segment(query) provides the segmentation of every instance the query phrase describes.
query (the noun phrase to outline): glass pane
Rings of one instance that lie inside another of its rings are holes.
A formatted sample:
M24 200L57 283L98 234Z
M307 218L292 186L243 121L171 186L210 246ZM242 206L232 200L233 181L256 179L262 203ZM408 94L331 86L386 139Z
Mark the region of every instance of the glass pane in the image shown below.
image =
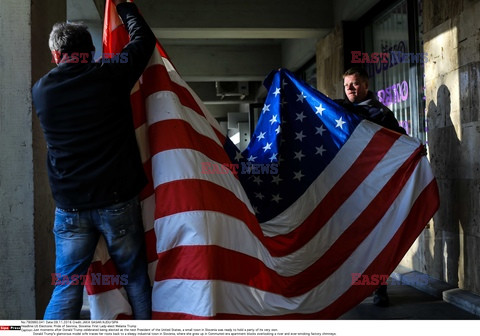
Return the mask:
M379 53L378 61L372 57L366 67L370 77L370 89L376 93L378 100L391 109L401 125L411 135L423 138L424 120L424 108L420 109L423 104L419 104L419 97L423 97L423 66L420 72L418 67L425 62L423 53L416 52L419 48L415 47L411 51L412 42L409 35L409 21L407 0L399 2L390 9L379 16L365 29L366 45L366 50L370 57L375 53ZM414 36L412 40L419 41L418 37ZM422 24L419 20L410 21ZM413 31L419 32L418 28Z

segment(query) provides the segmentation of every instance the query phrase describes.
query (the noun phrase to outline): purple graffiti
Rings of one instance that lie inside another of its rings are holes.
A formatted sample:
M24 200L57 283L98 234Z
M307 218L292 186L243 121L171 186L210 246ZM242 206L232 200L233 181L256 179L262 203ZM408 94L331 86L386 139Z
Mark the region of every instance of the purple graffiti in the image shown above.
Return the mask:
M402 81L401 83L397 83L391 86L381 90L377 91L378 100L385 105L388 106L408 100L409 90L407 81Z

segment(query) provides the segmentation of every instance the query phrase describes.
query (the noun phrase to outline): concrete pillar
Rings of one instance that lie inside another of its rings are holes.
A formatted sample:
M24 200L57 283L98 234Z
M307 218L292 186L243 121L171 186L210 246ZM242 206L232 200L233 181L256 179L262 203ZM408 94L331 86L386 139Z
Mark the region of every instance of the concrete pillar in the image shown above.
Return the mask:
M0 206L0 262L1 266L0 279L0 319L35 319L35 252L33 220L34 216L34 196L32 135L31 128L32 112L30 91L31 83L31 63L30 0L3 0L0 9L0 34L2 38L2 49L0 53Z
M54 66L51 62L48 46L48 36L54 22L66 20L66 0L50 0L41 2L28 0L3 0L0 9L0 33L3 37L2 50L0 57L0 146L1 150L0 171L0 249L1 270L0 275L0 319L29 319L42 318L52 290L50 273L54 272L54 248L52 231L53 215L53 202L50 194L45 164L46 146L38 121L32 108L31 87L34 82Z
M429 154L433 170L438 182L440 194L440 208L433 221L433 225L424 234L419 243L425 245L415 257L423 264L421 271L455 286L476 293L480 293L480 265L478 261L480 246L479 204L480 200L480 159L478 155L480 140L479 85L480 69L478 18L480 14L480 2L476 1L453 2L446 0L425 0L423 4L424 40L424 48L429 60L425 65L425 74Z
M316 56L316 51L317 39L290 39L285 41L282 45L282 66L293 71L295 71L312 59L312 58Z
M34 217L33 222L35 238L35 262L36 270L35 275L36 301L35 306L37 319L42 319L46 307L49 301L53 287L51 283L51 275L54 271L55 254L54 237L52 232L54 215L54 203L51 195L46 168L46 143L36 115L33 109L33 116L30 122L33 140L33 177L34 187L33 191L34 203ZM66 20L66 0L47 0L43 1L31 1L31 26L32 36L31 49L32 61L31 74L32 78L31 85L56 65L51 60L51 55L48 46L48 38L52 27L54 23Z
M317 83L318 90L333 99L340 99L344 97L343 88L342 75L344 71L343 46L343 31L342 27L339 23L332 32L327 35L317 43L316 50Z

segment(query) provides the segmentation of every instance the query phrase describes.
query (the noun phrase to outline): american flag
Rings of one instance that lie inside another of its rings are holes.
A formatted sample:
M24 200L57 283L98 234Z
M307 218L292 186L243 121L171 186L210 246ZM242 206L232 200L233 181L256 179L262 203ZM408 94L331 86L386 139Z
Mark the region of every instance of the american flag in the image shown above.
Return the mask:
M138 142L151 183L141 195L145 230L153 291L153 319L335 319L365 299L379 284L354 284L359 275L370 279L391 273L436 211L439 204L437 185L420 141L378 126L349 113L285 69L274 70L264 81L269 91L250 144L242 153L222 133L218 124L195 94L181 78L158 42L157 47L139 83L131 94ZM122 286L101 287L88 285L88 290L92 319L130 318L131 309ZM104 52L117 52L128 39L112 4L107 0L105 23ZM90 271L111 274L116 271L101 241Z

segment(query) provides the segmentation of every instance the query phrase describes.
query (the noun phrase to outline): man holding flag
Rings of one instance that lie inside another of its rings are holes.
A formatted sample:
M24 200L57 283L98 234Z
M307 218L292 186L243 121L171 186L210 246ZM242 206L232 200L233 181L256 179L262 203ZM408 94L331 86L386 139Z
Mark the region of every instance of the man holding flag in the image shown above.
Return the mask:
M369 90L369 80L368 73L363 68L357 67L352 67L343 73L343 84L346 98L335 100L335 101L348 110L361 116L377 124L402 134L406 134L405 129L399 126L399 122L395 117L392 111L377 100L373 92Z
M138 195L145 186L147 181L136 140L130 103L130 92L146 67L155 46L155 36L138 11L137 6L124 0L112 0L130 36L130 41L122 50L122 62L92 61L95 49L90 34L85 26L71 23L61 23L54 25L49 42L53 57L58 66L38 81L32 90L34 104L46 138L48 149L48 174L56 207L54 228L56 249L56 281L51 281L56 285L45 314L45 319L78 319L82 305L83 281L92 260L100 235L104 238L110 254L121 277L136 319L151 319L151 289L147 266L142 218Z
M347 111L284 69L272 72L265 82L269 92L249 147L241 154L220 130L218 123L177 72L159 42L139 84L132 90L131 97L137 140L149 183L140 195L152 288L152 319L332 319L340 316L372 293L376 285L372 283L358 285L353 275L369 279L391 273L438 207L436 183L425 157L421 155L422 144L416 140L385 129ZM92 319L129 318L132 314L129 303L124 301L122 288L93 288L87 285ZM131 26L127 21L123 27L109 0L106 8L103 52L119 53L128 41L127 30L131 33ZM213 165L252 165L252 170L238 176L231 174L203 174L202 163ZM103 274L109 274L110 259L99 244L94 263ZM275 167L262 176L263 167ZM130 297L130 305L139 304ZM133 305L133 317L139 317Z
M346 99L339 99L335 101L348 110L382 126L402 134L406 134L405 129L400 126L392 111L377 100L373 92L369 90L369 80L368 73L363 68L357 67L352 67L343 73L343 82ZM375 291L374 304L381 307L385 307L389 305L389 298L387 292L387 285L382 285Z

